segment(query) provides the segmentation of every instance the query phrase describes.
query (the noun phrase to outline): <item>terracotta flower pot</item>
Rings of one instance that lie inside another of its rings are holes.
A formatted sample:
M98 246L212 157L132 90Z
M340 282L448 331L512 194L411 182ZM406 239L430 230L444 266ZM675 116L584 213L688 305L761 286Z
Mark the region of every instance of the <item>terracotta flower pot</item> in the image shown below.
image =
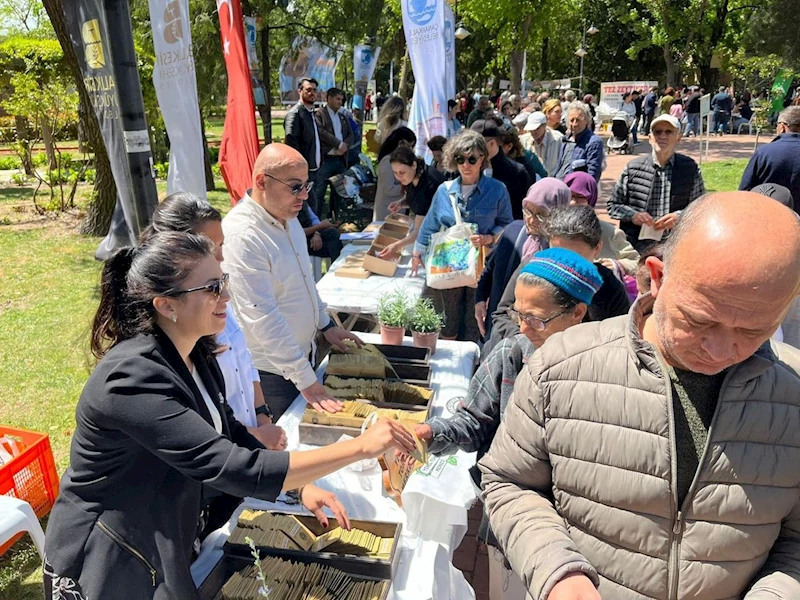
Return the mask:
M431 354L435 353L438 339L439 337L439 332L427 333L412 331L413 344L415 347L428 348L431 350Z
M402 345L403 337L406 329L402 327L396 327L380 324L381 343L388 345Z

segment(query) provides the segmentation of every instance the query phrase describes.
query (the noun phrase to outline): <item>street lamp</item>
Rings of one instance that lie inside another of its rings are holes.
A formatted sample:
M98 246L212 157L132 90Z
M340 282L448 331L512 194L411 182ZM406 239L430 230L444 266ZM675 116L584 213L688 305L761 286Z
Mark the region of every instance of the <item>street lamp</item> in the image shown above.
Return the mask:
M455 38L462 41L472 34L464 27L462 23L459 23L454 33Z
M586 34L594 35L601 31L593 25L587 29L586 26L586 22L584 19L583 26L582 40L581 47L573 53L580 58L579 92L579 97L582 98L583 94L583 82L584 60L585 57L588 53L586 49Z

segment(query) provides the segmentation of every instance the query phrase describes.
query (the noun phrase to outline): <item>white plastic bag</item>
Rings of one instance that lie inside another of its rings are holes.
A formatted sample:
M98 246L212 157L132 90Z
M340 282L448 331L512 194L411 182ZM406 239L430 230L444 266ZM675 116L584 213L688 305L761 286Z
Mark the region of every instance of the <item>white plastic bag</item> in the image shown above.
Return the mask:
M455 225L433 235L429 246L430 250L427 259L426 268L427 276L426 281L428 287L439 290L452 289L462 287L477 287L478 274L479 249L474 247L469 239L475 232L472 225L463 222L455 194L450 193L452 182L446 183L455 218Z

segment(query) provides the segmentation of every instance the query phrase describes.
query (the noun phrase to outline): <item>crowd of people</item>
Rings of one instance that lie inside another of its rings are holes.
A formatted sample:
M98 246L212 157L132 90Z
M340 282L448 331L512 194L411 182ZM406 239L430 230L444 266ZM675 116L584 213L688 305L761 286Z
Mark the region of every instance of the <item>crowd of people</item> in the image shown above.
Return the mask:
M430 164L415 155L416 135L408 128L403 99L390 97L381 104L376 138L380 140L376 218L407 210L415 220L410 234L384 250L386 257L410 250L412 274L424 266L433 234L462 220L475 226L470 242L489 256L476 286L431 292L446 317L442 337L482 343L481 362L463 401L449 418L435 417L413 428L432 453L477 452L485 513L479 536L491 547L491 598L574 600L654 598L800 598L800 353L800 217L800 105L787 108L778 115L778 137L754 155L737 192L707 194L698 164L676 150L687 127L675 107L681 93L668 88L660 99L653 90L624 99L633 119L640 119L653 151L630 161L605 199L613 224L596 215L605 147L593 130L592 98L459 95L450 108L449 136L425 141L434 157ZM316 108L316 81L300 80L300 101L286 116L286 143L267 144L254 163L252 186L224 218L210 204L189 194L172 194L162 202L136 248L122 249L104 265L91 347L98 361L80 398L69 466L48 525L44 573L48 598L196 598L189 567L202 539L227 520L239 499L246 496L272 500L289 489L326 525L325 507L347 526L348 516L336 496L313 486L312 482L357 460L415 449L414 435L398 423L382 419L359 437L317 450L286 452L286 433L275 423L300 395L317 411L338 412L343 406L318 380L314 369L319 340L345 351L359 336L335 325L316 289L309 258L315 251L336 258L342 246L325 210L336 211L335 189L326 203L324 183L347 166L355 135L339 90L328 90L327 104Z

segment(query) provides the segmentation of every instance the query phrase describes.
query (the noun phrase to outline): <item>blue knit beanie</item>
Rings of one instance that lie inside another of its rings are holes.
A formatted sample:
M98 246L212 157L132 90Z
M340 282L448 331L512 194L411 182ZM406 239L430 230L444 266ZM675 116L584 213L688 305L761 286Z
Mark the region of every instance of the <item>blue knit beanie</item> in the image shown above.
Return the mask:
M573 251L560 248L550 248L534 254L530 262L522 269L521 273L529 273L546 280L576 299L581 302L590 305L595 294L603 284L603 280L594 264Z

